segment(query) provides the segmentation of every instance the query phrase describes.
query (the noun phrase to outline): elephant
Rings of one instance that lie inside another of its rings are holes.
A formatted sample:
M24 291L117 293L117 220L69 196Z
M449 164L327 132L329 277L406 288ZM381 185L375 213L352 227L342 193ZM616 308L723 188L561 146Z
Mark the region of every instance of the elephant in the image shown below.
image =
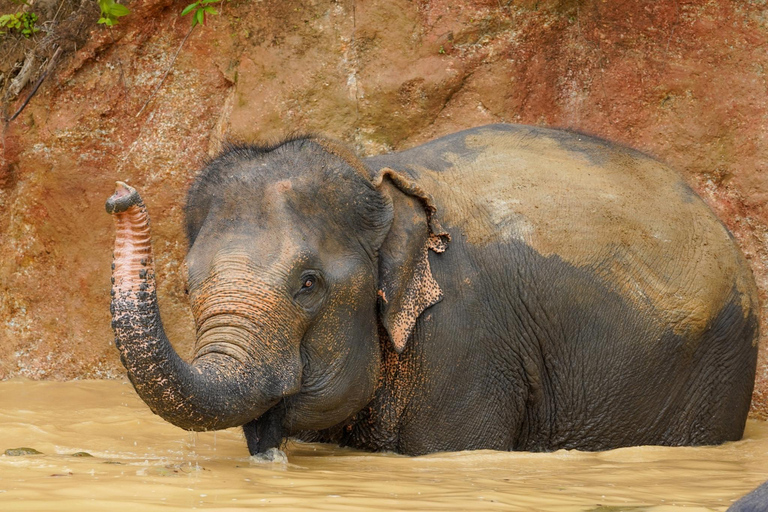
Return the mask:
M595 451L633 445L703 445L741 439L755 379L759 313L756 286L747 262L726 227L675 171L641 152L574 131L499 123L458 132L407 150L363 158L335 140L318 136L292 137L273 145L231 144L200 171L190 187L185 205L186 287L197 331L191 363L179 357L164 333L159 313L147 208L136 189L120 181L105 207L116 223L111 306L115 342L131 383L153 412L183 429L200 431L242 427L250 454L266 453L289 438L412 455L474 449L537 451L572 449Z
M728 508L727 512L768 512L768 481L767 481L749 493L738 500Z

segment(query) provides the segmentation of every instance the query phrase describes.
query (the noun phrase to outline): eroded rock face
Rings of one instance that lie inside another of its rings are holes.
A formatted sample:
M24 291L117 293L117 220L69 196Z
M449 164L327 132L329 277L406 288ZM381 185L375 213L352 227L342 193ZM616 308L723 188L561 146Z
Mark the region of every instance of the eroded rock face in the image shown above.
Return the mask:
M112 343L109 313L111 221L103 212L103 200L118 178L142 189L152 214L162 312L171 340L195 339L181 279L183 197L196 169L228 139L269 142L295 132L318 132L344 140L364 155L405 148L454 131L491 122L538 124L580 130L644 150L679 169L731 230L750 261L764 300L768 284L767 226L768 98L765 94L768 57L760 49L768 40L768 22L762 2L700 2L616 3L597 1L393 1L225 2L221 14L192 32L163 86L140 116L136 115L156 85L187 32L190 20L177 16L183 5L163 0L137 0L129 3L133 12L111 30L95 27L86 45L68 53L27 108L4 132L0 185L0 379L19 375L37 378L116 377L123 373ZM756 417L768 416L768 347L764 342L752 410Z

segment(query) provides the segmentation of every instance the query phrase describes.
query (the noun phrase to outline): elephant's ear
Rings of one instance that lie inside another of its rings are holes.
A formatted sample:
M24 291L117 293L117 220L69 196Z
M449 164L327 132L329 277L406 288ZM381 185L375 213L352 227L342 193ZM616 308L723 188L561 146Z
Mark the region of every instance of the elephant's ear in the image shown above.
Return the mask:
M379 251L379 306L382 322L397 352L402 353L418 319L424 310L440 301L443 296L442 291L432 275L428 258L429 250L442 254L447 248L451 236L443 230L434 216L436 209L432 197L406 176L388 168L382 168L374 179L374 185L393 200L394 214L391 227Z

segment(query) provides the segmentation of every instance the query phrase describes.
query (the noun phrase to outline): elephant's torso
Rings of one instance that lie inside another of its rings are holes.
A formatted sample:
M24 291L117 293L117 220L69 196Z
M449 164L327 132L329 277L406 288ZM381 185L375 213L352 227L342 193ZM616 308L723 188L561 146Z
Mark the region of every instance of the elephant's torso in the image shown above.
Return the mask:
M404 352L398 356L385 344L383 379L372 405L357 416L341 440L351 445L412 453L471 448L546 450L561 448L601 449L631 444L690 444L720 442L740 437L748 407L754 374L734 372L728 368L754 368L758 299L748 267L725 228L676 173L640 153L577 134L501 124L461 132L404 152L367 159L369 168L389 167L408 175L435 198L437 219L453 238L446 253L429 255L433 275L445 294L443 300L423 313Z

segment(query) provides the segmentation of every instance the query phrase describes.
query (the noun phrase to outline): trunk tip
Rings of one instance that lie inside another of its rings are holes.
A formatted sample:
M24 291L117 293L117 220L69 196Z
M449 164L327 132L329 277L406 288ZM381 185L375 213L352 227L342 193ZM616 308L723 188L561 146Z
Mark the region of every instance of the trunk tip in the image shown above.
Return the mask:
M116 189L114 193L106 202L105 206L107 213L112 214L125 212L131 206L140 204L141 199L137 191L132 187L121 181L116 181Z

